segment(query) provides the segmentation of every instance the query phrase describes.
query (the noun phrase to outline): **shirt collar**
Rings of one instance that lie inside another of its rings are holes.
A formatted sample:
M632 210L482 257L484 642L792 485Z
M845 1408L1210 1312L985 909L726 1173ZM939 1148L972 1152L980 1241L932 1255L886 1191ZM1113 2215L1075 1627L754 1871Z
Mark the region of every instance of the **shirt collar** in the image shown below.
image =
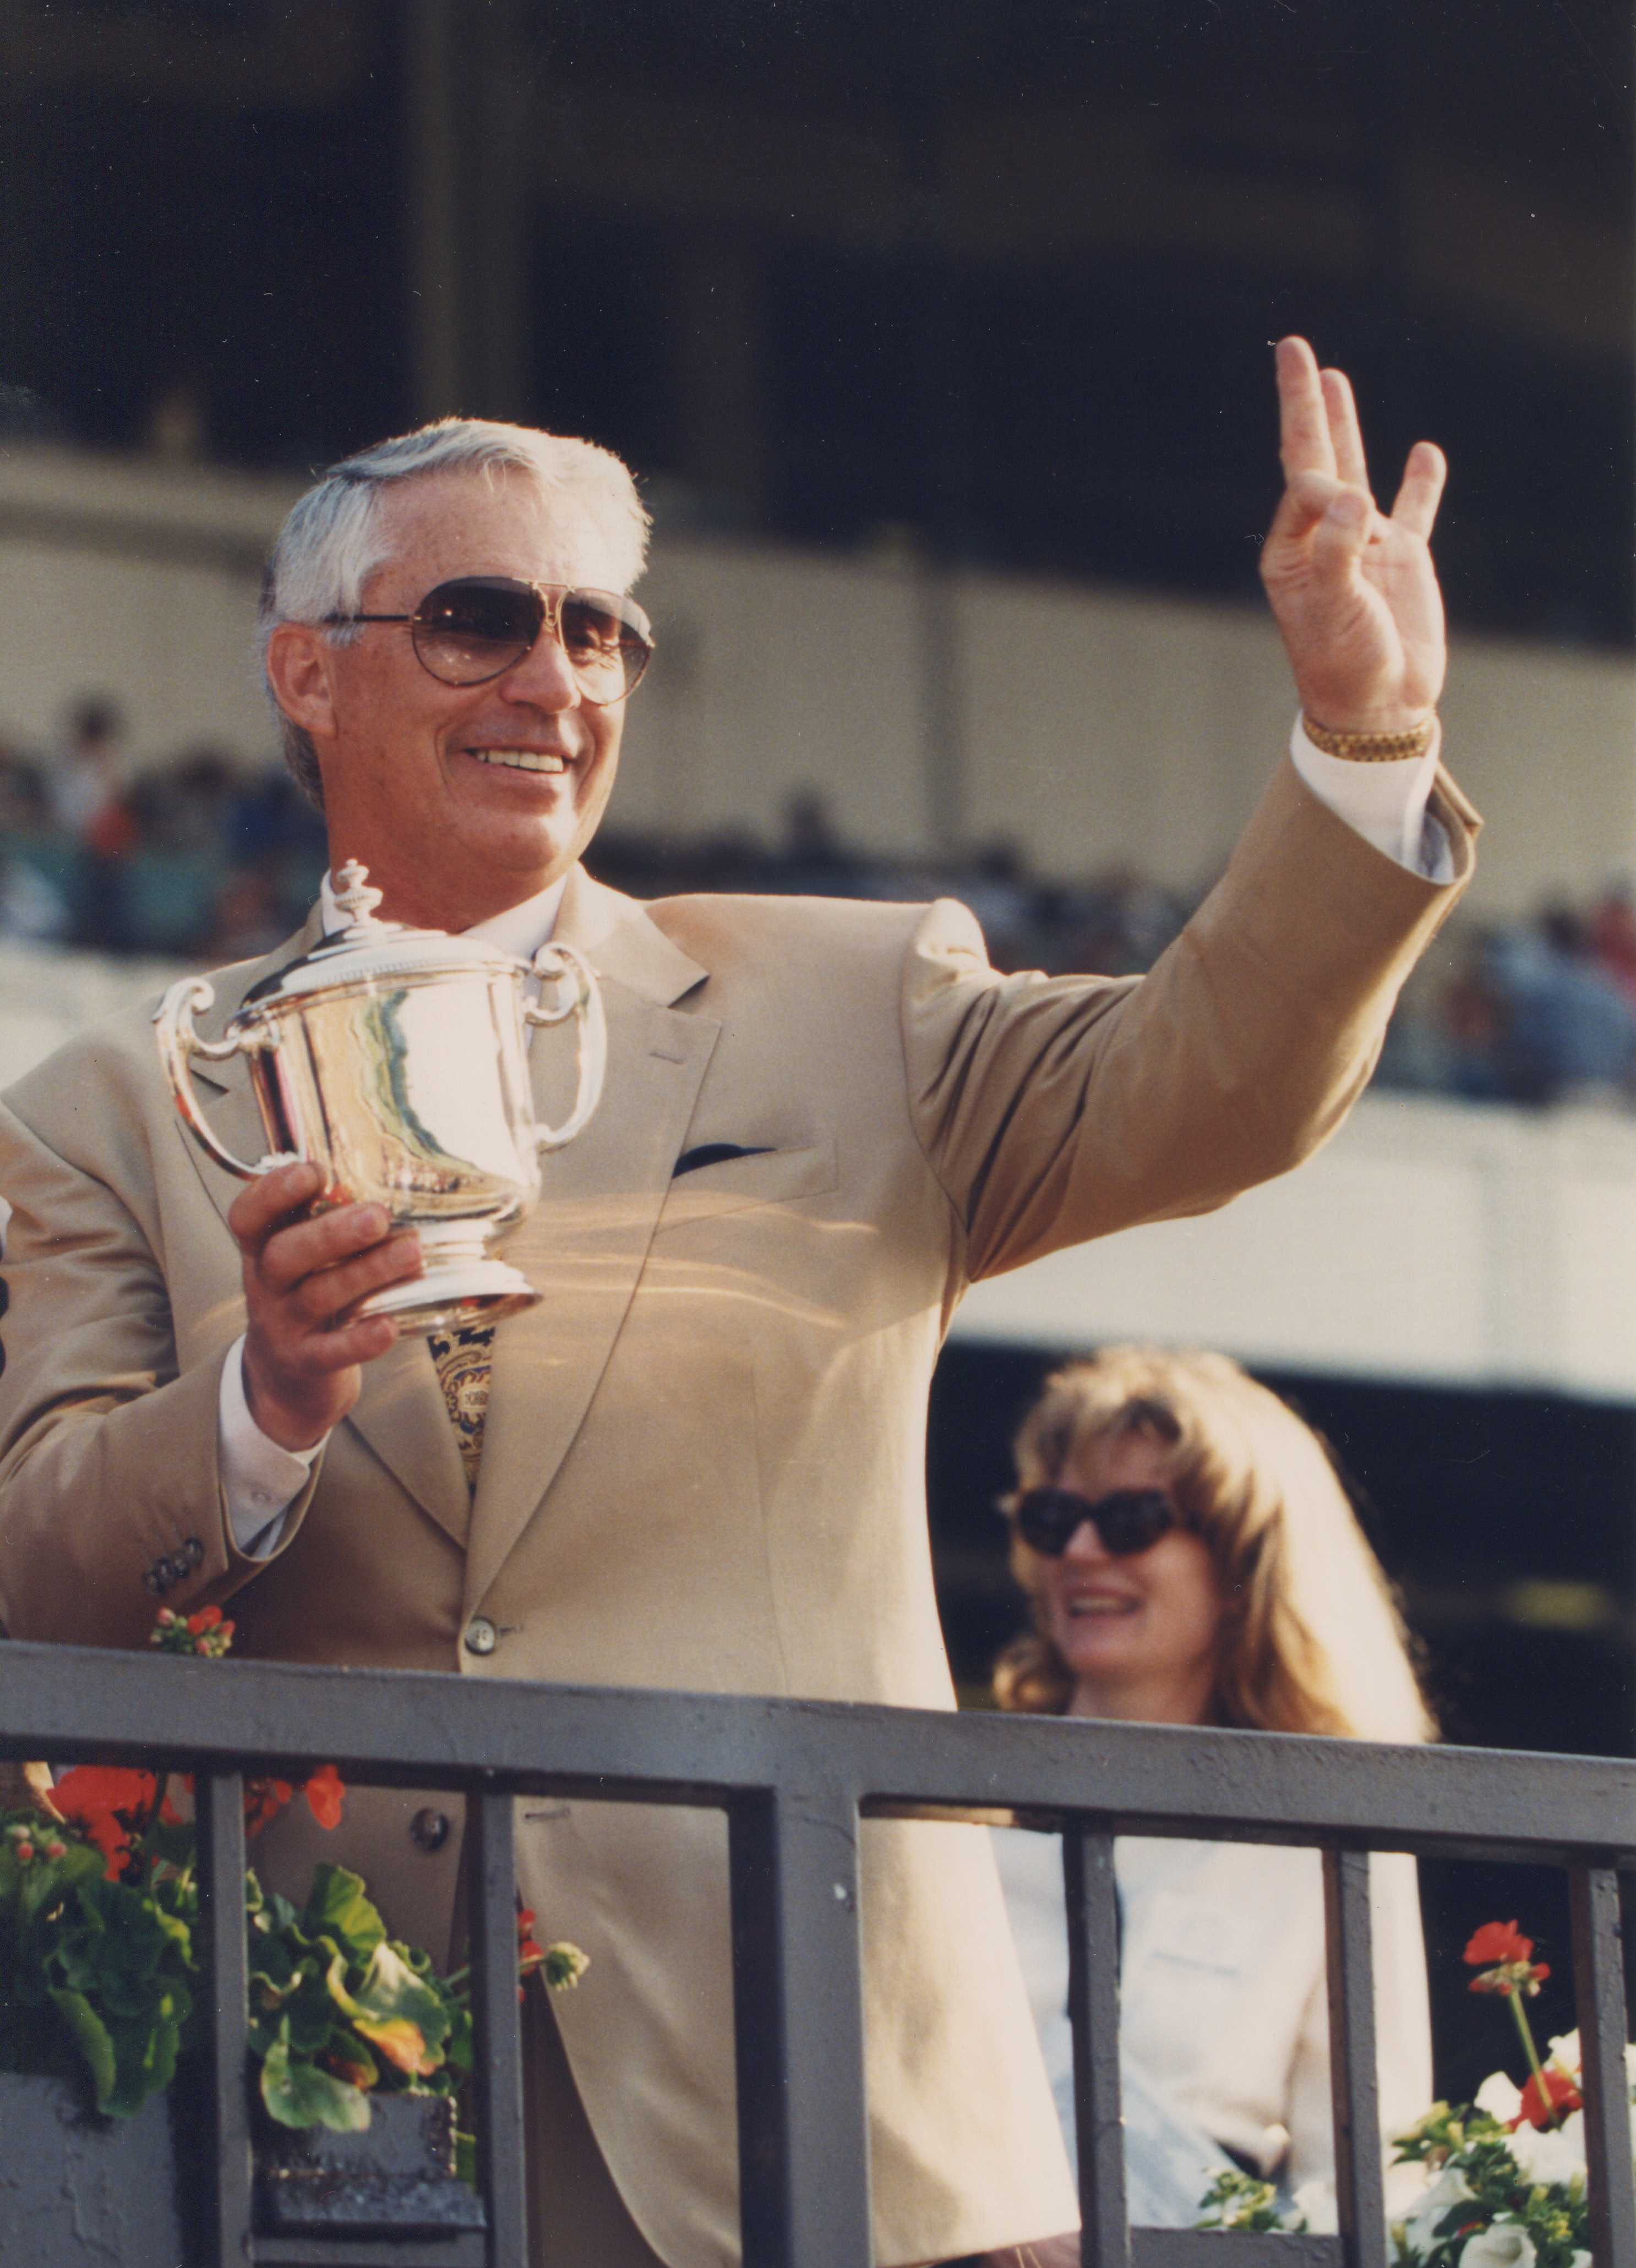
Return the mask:
M465 934L485 940L520 960L528 961L553 936L567 879L565 874L537 894L471 927ZM332 878L327 871L321 880L320 897L321 919L326 935L335 933L348 924L336 903Z

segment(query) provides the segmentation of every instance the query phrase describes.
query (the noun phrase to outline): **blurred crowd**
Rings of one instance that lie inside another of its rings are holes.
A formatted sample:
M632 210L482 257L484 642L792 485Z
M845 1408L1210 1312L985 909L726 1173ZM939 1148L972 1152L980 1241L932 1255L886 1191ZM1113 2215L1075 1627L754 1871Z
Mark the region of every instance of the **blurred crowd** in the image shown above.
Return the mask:
M0 747L0 938L218 964L268 951L305 919L327 862L323 826L280 767L249 778L226 753L206 746L183 750L168 764L132 773L118 705L99 696L77 704L56 746L33 756ZM1457 919L1411 978L1389 1032L1377 1081L1400 1089L1534 1106L1581 1099L1636 1104L1636 901L1623 881L1580 906L1550 905L1533 920L1488 925ZM1145 970L1177 933L1202 892L1179 894L1129 868L1108 868L1069 883L1035 877L1014 846L999 842L947 863L870 855L842 838L821 795L808 791L789 799L780 842L771 847L748 833L651 838L604 827L592 858L600 877L642 898L704 889L922 901L950 895L976 914L996 967L1128 975Z
M135 773L129 763L124 722L116 703L99 696L76 704L57 745L35 755L0 746L0 936L46 945L68 944L115 954L195 958L210 965L268 952L304 920L328 862L323 825L281 768L250 778L227 753L206 745L182 749L169 763Z

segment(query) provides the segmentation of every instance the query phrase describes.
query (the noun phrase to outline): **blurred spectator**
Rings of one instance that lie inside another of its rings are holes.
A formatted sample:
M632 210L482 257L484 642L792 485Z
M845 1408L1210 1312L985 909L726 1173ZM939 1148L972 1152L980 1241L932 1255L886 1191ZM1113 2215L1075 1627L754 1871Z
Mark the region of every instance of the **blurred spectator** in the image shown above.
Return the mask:
M77 701L69 713L66 735L50 760L46 777L52 817L58 833L75 845L71 885L74 933L79 941L116 951L126 944L122 924L122 863L136 843L137 825L122 796L125 724L119 704L104 694L92 694Z
M768 875L768 887L789 895L855 897L869 895L870 864L840 840L825 794L817 788L804 788L791 793L785 805L785 844Z
M0 749L0 936L35 942L56 942L67 937L72 929L76 846L55 835L40 770L7 750Z
M52 812L57 825L80 843L118 850L126 840L125 823L117 813L122 780L125 726L122 711L109 696L97 693L77 700L69 713L64 738L53 757L47 779Z
M205 952L214 938L226 861L225 815L232 785L232 763L217 751L204 747L191 751L170 768L141 779L125 800L136 837L121 866L119 917L122 941L129 950L161 955Z
M1591 912L1587 931L1590 950L1599 968L1636 1004L1636 909L1628 883L1609 889Z
M1636 1005L1591 956L1583 924L1566 907L1549 908L1534 931L1497 931L1489 940L1486 959L1503 1019L1500 1045L1506 1062L1504 1087L1515 1100L1546 1103L1588 1091L1629 1091L1636 1067Z

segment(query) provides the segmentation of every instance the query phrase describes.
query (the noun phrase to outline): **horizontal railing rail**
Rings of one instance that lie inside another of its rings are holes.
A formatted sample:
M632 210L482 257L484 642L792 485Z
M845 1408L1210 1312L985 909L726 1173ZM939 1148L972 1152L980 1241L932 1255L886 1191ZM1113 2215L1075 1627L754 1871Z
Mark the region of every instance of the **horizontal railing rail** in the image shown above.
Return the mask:
M520 2029L514 1991L513 1797L544 1795L718 1808L728 1820L744 2256L748 2268L871 2268L865 2100L858 1830L866 1817L991 1817L1002 1808L1063 1837L1086 2268L1386 2268L1366 1855L1372 1849L1558 1866L1569 1875L1584 2083L1593 2248L1599 2268L1636 2268L1618 1879L1636 1866L1636 1764L1618 1761L851 1705L750 1697L543 1686L478 1677L202 1661L15 1644L0 1646L0 1756L135 1763L195 1773L201 1824L201 1892L215 1989L206 1993L213 2117L210 2262L282 2268L343 2260L357 2268L520 2268L527 2256ZM445 1788L468 1797L479 2167L487 2234L403 2244L277 2238L254 2231L245 2053L242 1777L293 1778L325 1761L357 1782ZM1120 1833L1298 1844L1323 1852L1339 2235L1326 2238L1128 2228L1121 2124L1113 1840Z

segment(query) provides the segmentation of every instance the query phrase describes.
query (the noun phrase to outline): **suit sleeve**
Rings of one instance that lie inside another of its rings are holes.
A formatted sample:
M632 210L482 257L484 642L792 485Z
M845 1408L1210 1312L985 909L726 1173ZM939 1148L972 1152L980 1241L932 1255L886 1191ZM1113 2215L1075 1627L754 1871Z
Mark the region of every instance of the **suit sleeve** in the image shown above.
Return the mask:
M1202 1211L1295 1165L1332 1133L1369 1078L1402 981L1454 903L1470 872L1478 819L1451 782L1441 777L1432 806L1451 843L1454 881L1437 885L1384 857L1312 794L1286 762L1257 809L1220 882L1146 977L1124 980L999 976L986 966L975 922L958 906L934 907L921 925L905 962L902 1011L909 1104L919 1142L963 1226L967 1278L1002 1272L1063 1246L1146 1220Z
M0 1106L0 1187L11 1209L4 1245L5 1317L0 1327L0 1624L12 1638L139 1646L161 1605L184 1614L227 1596L266 1564L242 1556L227 1530L217 1462L221 1357L180 1371L166 1276L149 1234L114 1184L122 1141L130 1146L129 1119L114 1086L96 1114L107 1154L77 1160L63 1154L12 1109ZM294 1509L304 1512L311 1482Z

